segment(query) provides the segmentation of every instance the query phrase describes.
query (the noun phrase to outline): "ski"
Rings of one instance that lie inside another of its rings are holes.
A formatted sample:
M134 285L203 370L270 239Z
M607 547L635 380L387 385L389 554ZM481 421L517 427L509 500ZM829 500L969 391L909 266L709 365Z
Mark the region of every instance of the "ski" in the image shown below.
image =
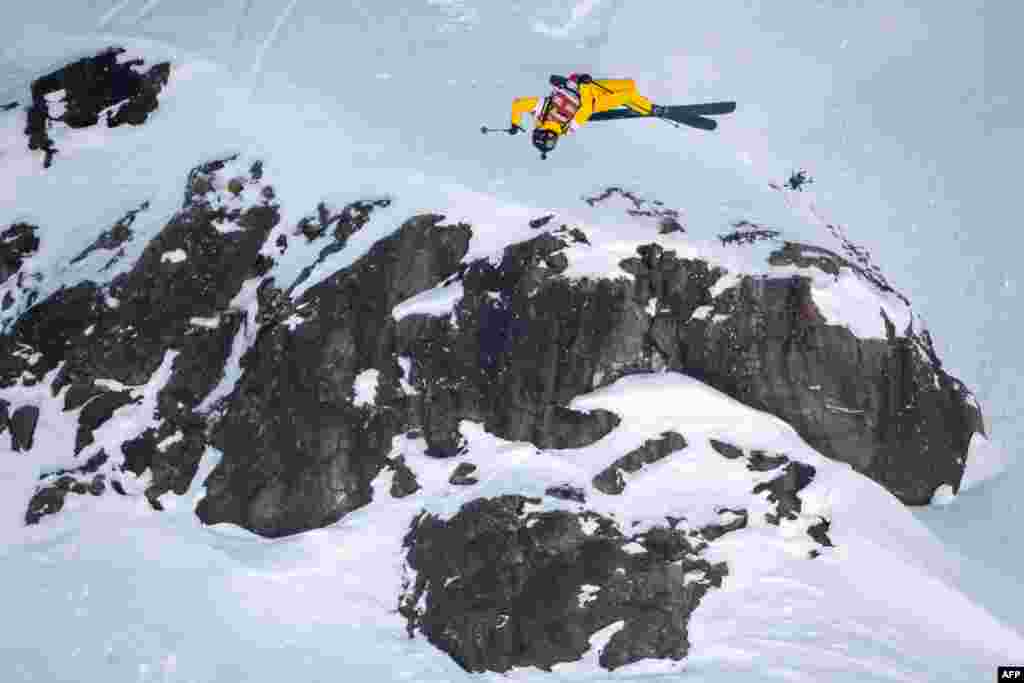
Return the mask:
M693 115L672 114L658 117L669 121L703 130L712 131L717 128L717 122L709 118Z
M702 104L667 106L661 107L655 106L655 110L665 112L659 115L665 117L670 117L673 115L693 115L700 116L719 115L733 113L736 109L736 102L717 102Z
M715 103L669 106L660 106L656 105L650 114L645 114L628 109L620 109L596 113L589 118L593 121L656 117L704 130L713 130L717 129L717 122L704 116L732 113L736 108L736 102L713 102Z

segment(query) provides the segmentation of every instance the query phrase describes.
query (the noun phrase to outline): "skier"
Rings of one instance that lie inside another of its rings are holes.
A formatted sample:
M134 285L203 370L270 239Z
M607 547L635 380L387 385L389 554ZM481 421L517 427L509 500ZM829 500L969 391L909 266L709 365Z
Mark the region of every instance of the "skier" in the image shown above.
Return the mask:
M536 121L531 140L543 159L555 148L560 137L579 128L589 121L602 121L633 118L660 118L674 125L681 124L704 130L714 130L718 123L705 116L731 113L736 107L735 102L717 102L697 105L667 106L656 105L639 93L633 79L594 79L588 74L572 74L568 77L552 75L549 80L553 90L546 98L522 97L514 99L512 106L511 125L509 129L494 129L482 126L481 133L504 132L516 134L524 130L520 125L523 115L530 112Z
M532 113L537 123L532 135L533 145L540 151L543 158L554 149L560 136L576 130L590 119L593 114L625 107L642 116L651 116L654 105L637 91L635 83L632 79L603 79L595 80L588 74L571 74L568 78L552 74L549 81L553 88L551 94L543 100L537 97L520 97L513 100L510 133L515 134L524 130L519 126L523 114Z

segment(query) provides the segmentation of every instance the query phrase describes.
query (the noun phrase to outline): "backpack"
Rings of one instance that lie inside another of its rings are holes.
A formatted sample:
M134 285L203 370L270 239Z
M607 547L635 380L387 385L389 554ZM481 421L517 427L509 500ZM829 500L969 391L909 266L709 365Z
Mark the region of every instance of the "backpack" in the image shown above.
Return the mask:
M554 121L562 128L563 132L567 130L582 103L578 92L568 87L555 87L545 103L540 119L542 121Z

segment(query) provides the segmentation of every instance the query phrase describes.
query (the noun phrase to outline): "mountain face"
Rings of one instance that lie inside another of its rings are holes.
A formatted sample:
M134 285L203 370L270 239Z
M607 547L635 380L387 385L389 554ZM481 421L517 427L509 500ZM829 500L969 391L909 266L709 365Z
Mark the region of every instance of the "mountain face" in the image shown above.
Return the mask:
M0 425L21 457L55 456L77 464L43 473L25 511L25 524L43 523L76 496L143 496L159 510L163 494L187 492L209 446L223 453L195 513L205 524L231 523L274 538L330 525L384 493L372 484L386 476L395 499L428 494L414 460L451 461L450 484L471 489L480 481L467 423L502 441L527 443L546 458L614 442L624 418L611 409L581 405L580 398L636 377L687 376L787 423L816 451L873 479L906 504L925 504L940 486L960 487L971 436L983 430L981 412L965 386L945 372L926 331L875 306L879 336L860 336L832 316L844 301L819 283L852 283L878 297L901 298L851 242L840 252L783 238L749 222L720 237L721 248L761 263L748 273L674 248L687 232L665 205L614 187L586 201L593 210L650 220L641 241L609 277L573 276L574 262L603 248L591 228L542 214L529 222L533 237L496 246L496 258L469 258L475 225L428 213L415 214L348 266L316 280L320 268L391 203L373 196L342 206L286 207L305 216L290 226L263 163L234 155L183 170L183 202L130 268L106 284L72 281L42 299L27 262L47 241L47 226L13 223L2 231L0 267L7 332L0 340ZM530 491L471 500L449 518L425 511L409 527L402 551L409 580L397 602L411 634L420 633L470 672L576 661L604 633L599 665L609 669L647 658L682 659L688 652L687 621L706 593L719 587L730 568L705 556L718 539L756 522L781 529L799 519L808 562L831 547L829 518L804 515L801 492L816 476L816 467L792 453L771 452L664 429L602 461L589 480L547 486L543 497L564 507L547 511ZM47 136L48 127L102 125L144 125L171 73L165 64L143 73L108 51L37 80L31 106L3 114L26 116L26 145L43 153L42 164L60 163L60 146ZM712 501L714 521L674 518L633 530L599 507L631 496L630 477L682 454L699 453L738 476L749 499ZM140 202L70 262L120 263L138 217L152 209L142 196ZM315 245L318 255L294 282L278 282L274 265L298 244ZM682 402L664 408L685 416L695 407ZM64 89L62 116L52 95Z

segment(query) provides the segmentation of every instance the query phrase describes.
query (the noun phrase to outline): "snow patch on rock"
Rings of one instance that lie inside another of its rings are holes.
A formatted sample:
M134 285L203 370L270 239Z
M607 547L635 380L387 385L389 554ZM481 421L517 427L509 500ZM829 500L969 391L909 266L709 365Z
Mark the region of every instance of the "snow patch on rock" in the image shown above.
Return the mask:
M161 263L170 263L175 264L183 262L187 259L187 253L182 249L177 249L172 251L164 252L161 257Z
M397 362L403 372L399 380L401 389L406 396L411 396L418 395L418 391L409 381L412 369L412 363L410 358L406 356L398 356Z
M427 290L405 300L394 307L392 311L392 316L397 322L410 315L426 315L440 317L451 315L457 304L463 299L464 291L462 282L455 282L448 285L443 285Z
M356 378L353 385L354 395L353 405L359 407L368 405L372 406L376 405L376 399L380 374L378 370L374 369L367 369L360 373Z

